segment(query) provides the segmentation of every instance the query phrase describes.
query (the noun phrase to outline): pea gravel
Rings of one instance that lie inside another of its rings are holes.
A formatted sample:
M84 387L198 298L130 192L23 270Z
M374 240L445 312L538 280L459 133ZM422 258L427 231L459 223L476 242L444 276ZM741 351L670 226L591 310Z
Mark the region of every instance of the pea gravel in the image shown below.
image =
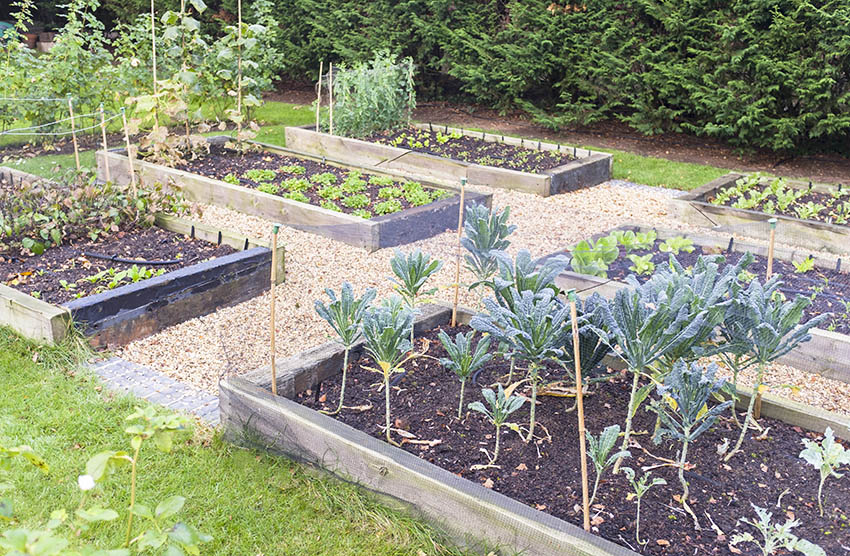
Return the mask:
M209 392L217 393L218 381L225 376L247 372L269 363L269 312L270 294L266 293L254 299L172 327L150 337L131 343L122 350L122 357ZM280 359L332 339L330 328L316 314L313 307L314 299L324 298L325 287L337 290L344 281L350 282L358 293L369 287L376 287L380 299L391 294L389 259L393 256L393 249L383 249L372 253L325 238L283 226L278 240L286 247L286 282L276 287L276 353ZM518 227L511 237L510 254L526 248L535 257L554 252L591 235L625 223L684 229L667 215L666 202L677 192L616 181L566 194L544 197L499 189L489 190L495 207L511 206L511 223ZM802 387L792 399L813 403L827 409L849 413L850 385L786 367L771 380ZM420 249L442 260L445 264L430 284L439 289L432 299L451 303L455 268L456 232L446 232L437 236L404 246L403 251ZM270 237L272 222L218 207L203 206L201 218L203 222L254 237ZM469 292L461 286L460 303L470 307L481 306L478 291ZM471 283L472 276L462 269L460 282Z

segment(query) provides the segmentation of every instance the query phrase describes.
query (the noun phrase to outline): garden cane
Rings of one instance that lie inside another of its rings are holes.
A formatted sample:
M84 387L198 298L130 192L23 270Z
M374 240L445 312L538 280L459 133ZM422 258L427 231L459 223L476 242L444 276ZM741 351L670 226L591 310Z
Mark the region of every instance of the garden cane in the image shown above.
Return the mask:
M774 251L777 220L776 218L770 218L768 222L770 226L770 230L768 250L767 267L765 280L767 281L771 278L773 271L773 267ZM759 419L762 405L762 393L760 389L755 392L756 397L753 412L753 416L755 419Z
M320 61L319 78L318 77L317 90L316 115L316 122L315 131L318 133L320 130L320 109L321 105L322 83L323 65L323 61Z
M588 475L583 404L583 391L580 358L580 343L577 319L576 292L573 288L567 292L570 304L576 380L576 394L579 436L579 442L581 458L583 513L583 526L586 531L590 531Z
M80 162L78 145L76 133L75 119L73 105L72 96L69 94L67 98L69 110L72 139L74 149L76 169L79 174L81 167Z
M277 238L279 229L279 225L274 225L272 233L271 248L271 271L270 294L270 352L271 374L271 386L273 395L277 395L276 380L275 351L275 290L277 275Z
M102 138L102 144L104 152L104 157L108 152L108 145L107 141L105 120L103 104L101 102L99 109L101 124L100 123ZM111 183L110 168L108 162L105 162L104 166L106 181Z
M136 197L136 179L134 171L133 158L133 153L131 147L125 108L121 107L122 120L123 124L128 162L128 167L130 175L133 194Z
M465 187L467 182L467 178L461 178L461 185L460 198L456 252L456 269L454 285L454 298L452 311L451 326L454 327L457 325L457 315L459 292L460 266L461 241L463 226L464 205L465 197Z

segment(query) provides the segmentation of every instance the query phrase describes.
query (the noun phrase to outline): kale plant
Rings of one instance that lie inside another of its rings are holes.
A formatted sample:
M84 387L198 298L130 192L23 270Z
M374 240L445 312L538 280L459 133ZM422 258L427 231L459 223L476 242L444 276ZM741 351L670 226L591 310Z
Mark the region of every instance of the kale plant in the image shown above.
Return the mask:
M620 426L615 424L607 427L601 432L598 438L594 437L590 431L585 431L587 442L587 452L590 457L595 469L596 475L593 490L588 505L593 505L598 489L601 477L605 470L616 462L623 458L632 456L628 450L622 450L612 453L620 433Z
M798 456L820 471L820 480L818 490L818 503L821 517L824 513L822 491L825 481L830 477L840 478L844 475L836 471L843 465L850 465L850 450L845 449L841 444L835 441L834 434L831 428L827 426L823 440L820 444L807 438L802 440L805 448Z
M406 360L405 355L413 348L408 336L412 336L413 322L413 313L398 301L394 304L385 304L379 307L373 307L365 312L362 324L362 330L366 343L366 350L380 369L368 369L383 374L383 387L385 391L385 415L386 437L389 444L398 445L391 437L390 380L392 376Z
M461 240L461 244L469 253L464 257L466 268L476 276L476 282L468 286L470 290L484 283L488 283L497 272L499 268L494 252L503 251L511 244L506 238L515 230L517 226L507 224L510 212L509 206L500 211L496 209L491 211L485 204L472 204L466 208L466 214L464 224L464 234Z
M499 454L500 444L500 432L508 417L523 406L525 400L522 396L506 395L506 394L501 384L498 384L498 391L495 392L491 389L486 388L482 390L482 395L488 403L489 408L478 401L470 403L468 407L470 410L480 412L496 427L495 446L493 454L486 465L476 465L472 469L481 469L491 467L498 467L495 464Z
M635 538L639 546L643 546L649 541L643 542L640 539L640 517L641 501L644 495L654 486L666 485L667 483L665 479L657 477L651 477L651 472L647 471L640 478L636 480L634 470L629 467L623 467L622 470L632 487L633 493L628 494L627 499L634 497L637 505Z
M757 521L750 520L745 518L738 521L748 524L758 530L763 539L763 543L759 543L750 532L733 535L730 546L734 546L746 542L755 544L761 551L763 556L770 556L778 553L777 550L782 549L801 552L805 556L827 556L825 551L820 547L804 539L799 538L790 531L801 524L798 520L787 519L784 524L772 523L772 513L751 503L758 517Z
M665 379L663 385L658 385L657 391L661 399L652 402L652 408L660 417L661 426L656 432L654 439L659 444L663 437L668 436L682 444L679 460L679 469L678 476L683 488L682 505L693 519L696 529L700 529L698 518L688 504L689 487L684 475L689 445L714 424L715 420L734 402L730 400L709 408L707 404L711 397L723 388L724 379L713 380L718 367L712 363L705 370L696 363L689 364L679 360Z
M546 289L550 290L553 295L558 295L560 290L555 284L555 278L569 266L569 258L562 256L551 257L541 262L532 260L530 253L526 250L520 250L514 261L505 252L498 252L494 255L498 261L500 276L493 279L492 288L498 302L503 306L513 309L517 300L512 296L512 292L521 292L530 291L535 295Z
M341 389L339 403L337 409L329 414L333 415L339 413L343 407L346 383L346 377L350 350L357 341L362 337L361 324L364 316L369 307L376 296L376 291L372 288L367 289L361 298L355 298L351 283L345 282L342 286L339 299L331 288L324 290L331 302L326 306L321 300L315 300L315 309L319 316L327 322L337 334L344 348Z
M550 289L544 289L536 294L530 291L519 293L514 288L510 295L516 302L513 309L503 306L491 299L485 299L484 303L487 313L473 317L470 324L474 329L490 334L498 341L508 343L511 357L517 357L529 363L527 379L532 390L529 429L525 442L532 440L535 423L535 406L540 378L539 374L546 360L557 361L563 356L563 346L566 342L566 336L571 335L569 306L565 305L555 297Z
M600 337L599 331L605 328L601 317L601 313L596 310L599 305L606 302L598 293L594 293L583 302L579 298L576 302L577 314L577 323L579 335L579 354L583 377L592 377L593 372L611 351L611 347ZM565 365L575 367L574 355L573 336L570 334L566 336L561 362Z
M440 363L445 367L453 371L458 377L461 383L458 412L458 419L462 419L462 412L465 384L469 377L492 358L492 354L488 353L491 341L489 337L483 337L472 350L473 331L468 334L458 333L453 341L442 329L437 335L450 357L440 359Z
M436 259L432 260L430 256L417 250L405 256L400 250L396 250L390 262L395 278L389 278L395 285L395 289L402 297L407 306L414 312L417 296L422 295L432 295L437 288L421 291L426 281L442 268L442 262ZM413 329L411 328L410 335L411 346L413 343Z

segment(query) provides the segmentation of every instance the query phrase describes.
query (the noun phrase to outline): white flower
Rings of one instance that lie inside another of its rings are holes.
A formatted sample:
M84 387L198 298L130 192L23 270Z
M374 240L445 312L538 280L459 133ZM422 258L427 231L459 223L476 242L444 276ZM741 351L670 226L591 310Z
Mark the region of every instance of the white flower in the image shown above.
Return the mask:
M80 475L78 478L78 484L79 488L83 491L87 491L93 489L95 485L94 479L89 475Z

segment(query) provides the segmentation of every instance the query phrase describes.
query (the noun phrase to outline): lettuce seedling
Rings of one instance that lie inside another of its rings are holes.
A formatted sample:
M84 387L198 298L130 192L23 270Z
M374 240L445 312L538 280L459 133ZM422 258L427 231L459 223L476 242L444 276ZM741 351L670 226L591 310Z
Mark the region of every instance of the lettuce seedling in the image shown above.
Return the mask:
M628 258L633 264L628 268L639 275L648 274L652 274L655 270L655 265L652 261L652 254L650 253L642 256L640 256L633 254L628 255Z
M396 249L390 263L395 278L390 278L391 283L395 284L395 289L401 296L407 306L414 312L417 297L421 295L432 295L437 291L436 287L422 292L423 286L427 280L442 268L443 264L438 258L432 260L430 256L417 249L406 256L400 250ZM411 328L411 345L414 343L413 332Z
M590 431L585 431L587 442L587 452L594 466L596 474L593 490L588 505L593 505L598 489L601 477L605 470L619 460L626 457L631 457L631 453L627 450L621 450L612 454L614 448L620 433L620 426L615 424L607 427L600 434L597 440Z
M694 252L693 240L680 236L675 236L677 237L670 238L663 242L659 246L659 251L670 253L677 255L682 251L689 253Z
M445 367L453 371L458 377L461 382L460 398L458 410L458 419L462 419L462 413L465 383L472 374L493 358L492 354L488 353L491 341L489 337L483 337L472 350L472 342L474 331L468 334L458 333L453 341L444 331L440 331L438 336L450 358L441 358L440 363Z
M499 455L500 443L500 435L501 427L505 425L508 417L523 406L525 400L522 396L506 395L502 385L498 383L498 389L496 393L492 389L486 388L482 390L482 395L488 403L489 408L478 401L473 402L468 405L469 410L480 412L496 427L495 444L493 455L489 459L488 464L473 466L473 469L482 469L490 467L498 467L495 463ZM482 448L482 451L487 451Z
M464 256L466 267L476 276L476 281L468 287L471 290L482 284L488 283L500 268L495 253L507 249L511 242L506 239L517 227L507 224L510 212L509 206L501 211L496 209L492 211L484 204L473 204L466 207L466 215L464 225L464 234L461 240L461 245L470 253Z
M362 325L362 332L366 342L366 350L375 361L380 369L368 369L376 372L380 372L383 376L383 387L385 391L385 415L386 437L389 444L400 445L391 439L390 378L409 357L404 357L412 348L412 344L408 337L413 335L413 312L402 305L401 301L397 300L394 304L386 304L368 309L364 315Z
M344 348L341 389L339 403L337 409L329 414L334 415L339 413L343 407L349 354L352 347L362 336L361 326L364 315L377 295L374 288L368 288L360 298L355 297L350 283L344 282L340 291L339 299L333 290L327 288L325 292L330 299L327 307L321 300L316 300L314 306L318 315L327 322L336 333Z
M799 538L790 531L801 524L798 520L787 519L784 524L772 523L772 513L751 503L759 519L755 521L744 518L738 521L750 525L759 531L763 539L762 545L749 532L733 535L729 546L733 546L746 542L755 544L761 551L763 556L769 556L777 554L777 550L782 549L801 552L805 556L827 556L825 551L819 546L804 539Z
M636 525L635 538L639 546L643 546L649 541L643 542L640 539L640 513L642 497L654 486L666 485L667 483L665 479L657 477L651 477L651 472L647 471L640 478L636 480L634 470L628 467L623 467L622 470L632 486L633 492L628 495L627 499L635 498L637 506L636 515Z
M709 408L707 404L711 397L723 388L725 381L721 379L713 380L718 368L714 363L704 369L696 363L688 364L680 360L673 366L673 370L657 388L660 400L654 400L651 407L659 415L661 425L656 432L654 440L657 445L666 435L682 444L679 461L679 480L683 487L682 502L683 507L691 516L698 531L700 526L696 515L688 504L689 487L684 475L689 445L711 426L716 420L734 401L729 400Z
M800 274L808 272L814 269L815 265L815 261L811 255L805 259L799 262L791 261L795 268L795 272Z
M527 361L529 365L527 379L530 383L532 392L529 427L526 443L532 439L535 425L535 406L540 378L539 373L546 360L559 361L563 354L563 347L566 343L566 337L571 334L570 313L569 307L556 298L550 289L546 288L536 294L530 291L519 293L514 289L509 294L516 301L513 308L504 307L492 299L484 299L487 314L474 316L469 325L476 330L490 334L499 342L505 342L509 347L510 357Z
M850 465L850 450L845 449L841 444L835 441L834 434L831 428L827 427L824 435L824 439L820 444L809 439L802 439L805 448L798 456L820 471L820 479L818 491L818 503L821 517L824 513L822 491L825 481L830 477L840 478L844 475L836 471L843 465Z
M656 230L650 230L646 232L635 232L631 230L624 231L618 230L611 233L611 236L616 238L619 244L623 246L628 254L632 251L648 249L653 245L657 237Z
M608 265L619 257L619 250L617 246L617 238L613 236L605 236L593 242L584 240L575 245L571 252L571 266L572 270L578 273L605 278L607 275Z

